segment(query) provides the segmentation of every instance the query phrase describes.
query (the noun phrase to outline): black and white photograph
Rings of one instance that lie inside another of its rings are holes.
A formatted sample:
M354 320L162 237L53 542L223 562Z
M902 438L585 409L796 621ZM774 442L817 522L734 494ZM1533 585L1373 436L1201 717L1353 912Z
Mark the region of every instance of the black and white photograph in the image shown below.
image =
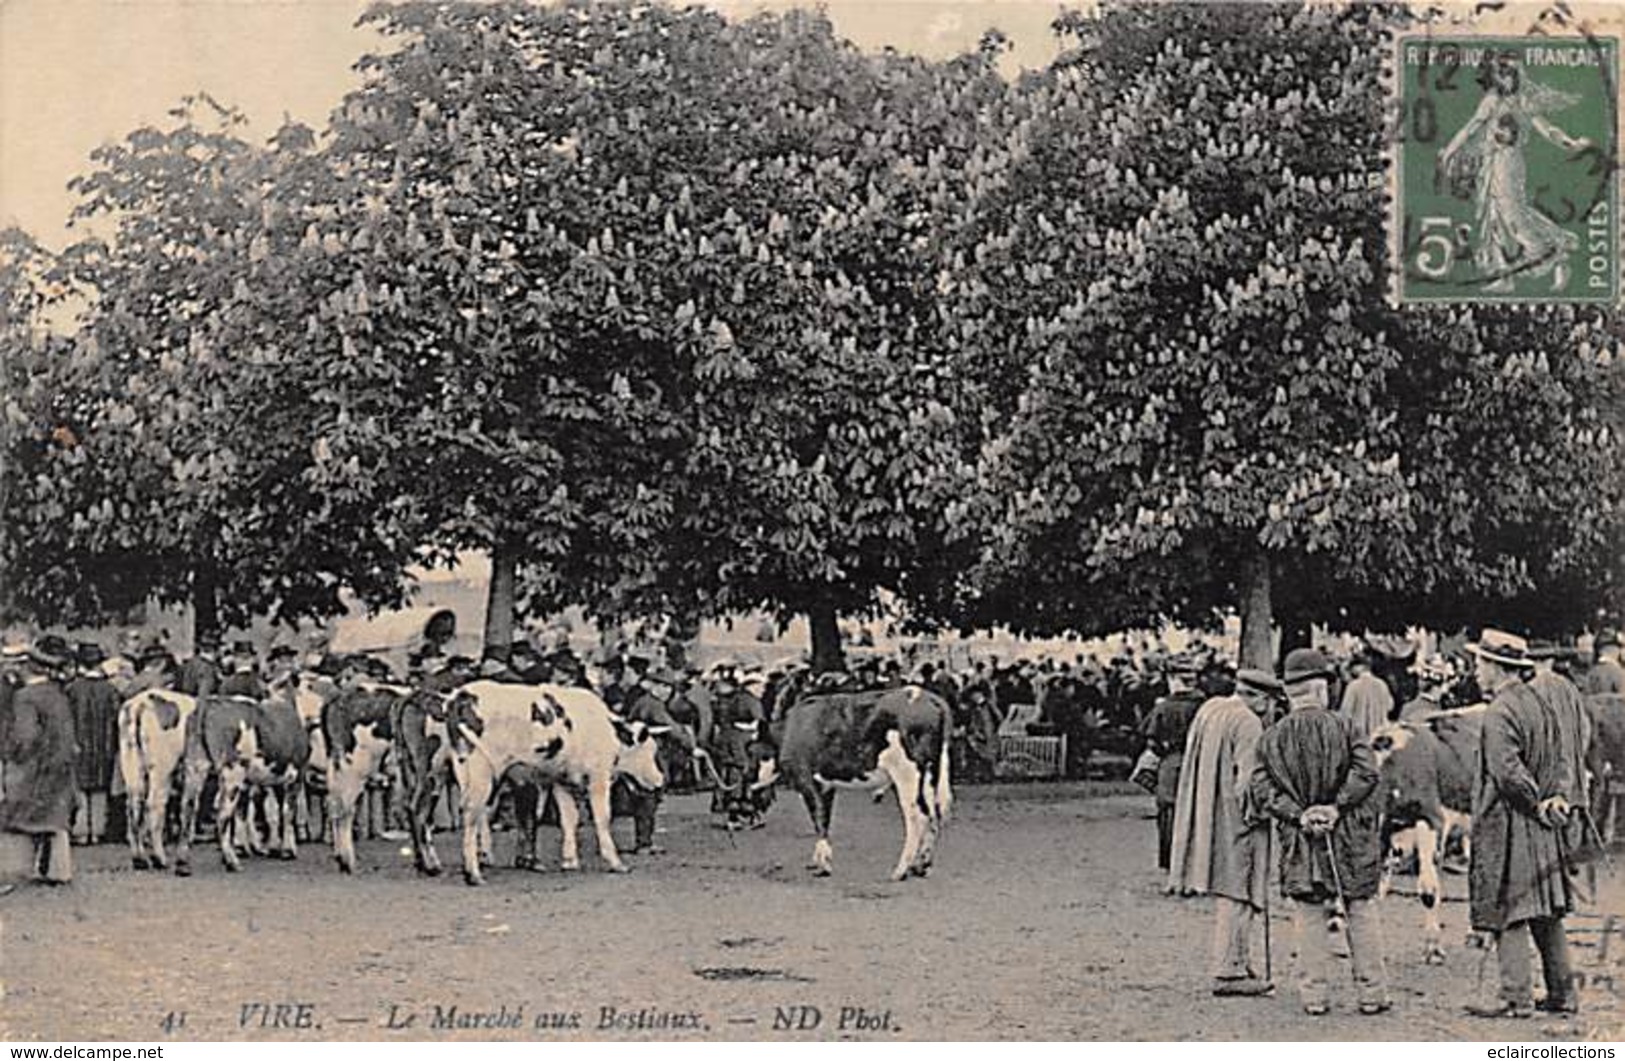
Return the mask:
M1275 0L0 0L0 1042L19 1044L248 1042L377 1044L1027 1041L1537 1043L1600 1059L1625 1032L1625 327L1621 303L1621 3Z

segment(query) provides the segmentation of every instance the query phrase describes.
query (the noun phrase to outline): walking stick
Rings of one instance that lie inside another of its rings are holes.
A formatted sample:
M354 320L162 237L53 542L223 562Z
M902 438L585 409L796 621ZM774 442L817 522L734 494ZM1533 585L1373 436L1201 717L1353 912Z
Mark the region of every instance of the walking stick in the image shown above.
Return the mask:
M1332 834L1328 832L1323 834L1329 859L1336 897L1336 905L1333 912L1346 919L1348 915L1348 907L1341 882L1332 840Z
M1271 822L1265 826L1265 844L1266 854L1264 870L1265 880L1263 889L1264 943L1266 973L1265 978L1266 982L1273 982L1272 963L1270 911L1269 894L1272 858L1272 841L1274 826Z

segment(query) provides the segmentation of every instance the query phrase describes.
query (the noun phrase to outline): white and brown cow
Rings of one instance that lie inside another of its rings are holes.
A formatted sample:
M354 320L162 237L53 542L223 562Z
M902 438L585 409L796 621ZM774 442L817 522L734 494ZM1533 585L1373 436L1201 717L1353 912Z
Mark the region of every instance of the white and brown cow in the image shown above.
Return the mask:
M415 694L411 688L364 682L338 693L323 705L318 733L326 750L325 783L334 859L343 873L355 872L354 827L357 807L370 782L387 776L386 768L395 749L394 726L405 702Z
M758 787L782 778L802 796L817 834L812 867L820 877L831 873L833 850L828 836L836 788L895 789L904 825L904 844L890 879L900 881L911 875L925 876L932 864L937 843L949 816L952 799L949 763L950 708L940 696L917 686L881 691L817 693L802 696L784 708L773 724L776 760L764 764Z
M552 788L559 811L564 869L578 869L576 790L586 793L601 855L611 872L627 872L611 835L610 788L615 776L624 776L643 789L658 790L665 780L655 759L657 728L621 720L590 690L558 685L531 686L478 680L457 689L449 699L446 729L450 744L451 764L460 792L465 880L472 885L483 883L479 837L486 828L498 784L510 772L514 782ZM533 842L534 818L521 824Z
M1477 774L1484 705L1441 712L1412 722L1386 724L1374 733L1371 741L1380 772L1380 791L1384 799L1383 834L1390 848L1390 865L1414 848L1417 860L1418 892L1425 910L1424 962L1431 964L1443 963L1440 863L1453 833L1460 832L1464 857L1470 856L1469 838L1473 797ZM1390 870L1385 870L1384 891Z
M310 754L310 740L295 703L296 677L274 687L266 700L227 696L202 696L187 725L180 847L175 864L178 875L190 875L190 849L200 797L210 775L218 781L215 817L221 856L228 871L241 869L235 841L243 823L238 816L239 804L256 789L266 790L267 821L281 858L292 859L297 855L295 802L302 799L303 776Z
M165 835L168 803L185 757L187 724L198 704L193 697L159 688L140 693L121 704L118 719L120 773L127 790L127 827L132 863L136 869L166 869Z

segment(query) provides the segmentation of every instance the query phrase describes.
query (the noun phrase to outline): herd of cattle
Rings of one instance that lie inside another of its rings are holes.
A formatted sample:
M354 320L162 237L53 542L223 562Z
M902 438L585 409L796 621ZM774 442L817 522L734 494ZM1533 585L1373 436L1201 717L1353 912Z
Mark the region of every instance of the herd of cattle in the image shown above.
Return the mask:
M161 689L144 692L124 703L119 716L120 766L129 794L129 841L136 868L167 868L166 827L172 795L179 793L174 868L187 876L200 801L213 781L215 830L225 867L240 869L239 847L262 854L249 796L262 792L265 831L281 858L296 857L296 821L306 814L306 786L322 787L333 858L345 873L357 869L354 828L358 800L393 761L405 795L414 864L426 876L442 871L433 835L439 801L454 797L461 825L464 878L479 885L491 855L491 811L504 784L551 793L558 809L564 870L578 870L579 794L591 813L600 855L610 871L626 871L610 832L611 785L618 779L649 792L665 785L655 746L664 728L622 719L588 688L477 681L446 691L364 682L343 690L294 675L261 700L214 695L195 698ZM950 709L940 696L917 686L870 692L797 691L770 713L753 791L782 782L802 796L816 833L811 867L822 876L831 872L830 816L838 787L896 791L905 840L892 879L927 874L953 799L949 771ZM1386 725L1373 734L1392 862L1415 855L1419 896L1426 912L1425 961L1443 961L1440 869L1453 849L1466 861L1483 705ZM1593 818L1611 843L1615 829L1614 797L1625 794L1625 696L1589 697L1593 730L1587 761L1593 780ZM517 865L535 866L536 816L520 815Z
M307 789L322 787L333 856L345 873L357 868L354 829L358 801L370 784L381 783L392 760L405 795L414 864L427 876L442 871L433 836L438 804L453 792L461 825L464 880L481 884L491 856L491 813L503 784L554 795L562 834L561 866L577 870L578 795L586 797L601 857L611 872L626 872L611 834L611 786L618 778L643 791L658 791L666 784L655 748L663 728L620 718L591 689L480 680L447 691L365 682L344 688L292 674L261 699L218 695L193 697L166 690L146 690L123 703L119 715L119 768L128 791L128 836L135 868L165 869L171 864L165 833L175 831L174 869L189 876L199 806L211 786L220 855L228 871L241 869L241 850L263 854L256 805L277 858L296 857L298 824L308 814ZM813 868L822 875L831 872L830 815L837 787L895 790L906 835L892 879L926 875L951 804L948 746L952 718L947 703L934 693L912 686L884 691L806 693L769 718L757 775L743 781L753 792L782 782L801 794L816 829ZM518 865L535 865L536 816L519 815ZM171 824L170 803L179 794L179 813Z

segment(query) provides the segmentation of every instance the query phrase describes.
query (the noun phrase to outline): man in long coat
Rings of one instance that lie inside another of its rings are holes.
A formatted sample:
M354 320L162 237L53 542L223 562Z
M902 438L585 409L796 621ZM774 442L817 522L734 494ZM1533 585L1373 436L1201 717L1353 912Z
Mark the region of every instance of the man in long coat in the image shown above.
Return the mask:
M1174 808L1178 793L1185 746L1191 722L1204 699L1200 691L1181 686L1166 696L1158 699L1142 724L1141 731L1146 740L1146 747L1158 755L1156 786L1153 791L1157 808L1158 868L1166 872L1170 867Z
M1573 896L1563 848L1575 765L1572 747L1583 739L1554 695L1526 680L1534 670L1524 638L1487 628L1474 650L1480 687L1492 698L1483 720L1479 780L1474 802L1469 890L1471 927L1495 935L1500 978L1498 999L1468 1006L1474 1016L1524 1018L1532 1014L1531 936L1540 953L1547 993L1541 1008L1560 1013L1577 1009L1562 918L1572 909Z
M1350 664L1354 676L1343 691L1339 712L1355 724L1361 733L1368 738L1378 728L1388 723L1395 707L1395 700L1389 687L1373 670L1370 649L1365 649Z
M1216 920L1213 948L1215 995L1261 995L1273 986L1258 975L1250 963L1250 942L1255 916L1266 908L1268 819L1248 813L1255 744L1282 685L1266 671L1244 669L1237 674L1235 695L1211 698L1198 710L1189 732L1176 803L1168 891L1179 894L1214 894Z
M1374 902L1380 878L1382 851L1379 833L1381 802L1377 795L1378 772L1369 742L1351 721L1328 710L1331 667L1316 649L1297 649L1286 655L1283 680L1292 709L1259 738L1251 787L1252 801L1276 820L1281 841L1280 870L1283 895L1295 901L1294 926L1298 941L1300 991L1305 1012L1316 1017L1328 1012L1328 971L1332 964L1330 923L1340 901L1345 906L1351 966L1361 1014L1374 1015L1392 1008L1387 996L1378 914Z
M5 792L0 802L0 829L34 837L40 878L51 884L67 884L73 876L68 832L75 801L76 746L71 705L54 675L67 665L66 645L55 638L42 638L32 647L23 666L23 683L12 698L11 724L0 758L4 760Z
M78 746L76 773L78 796L75 811L75 832L85 843L94 844L103 841L110 820L108 799L117 753L117 717L121 701L102 665L105 661L105 652L94 642L84 642L77 646L76 659L79 671L66 687L65 692L72 708L75 738Z

